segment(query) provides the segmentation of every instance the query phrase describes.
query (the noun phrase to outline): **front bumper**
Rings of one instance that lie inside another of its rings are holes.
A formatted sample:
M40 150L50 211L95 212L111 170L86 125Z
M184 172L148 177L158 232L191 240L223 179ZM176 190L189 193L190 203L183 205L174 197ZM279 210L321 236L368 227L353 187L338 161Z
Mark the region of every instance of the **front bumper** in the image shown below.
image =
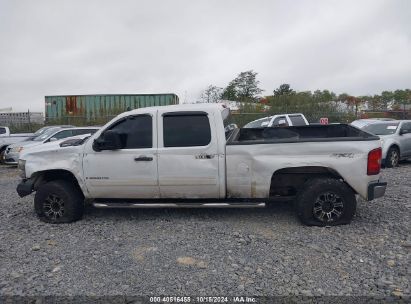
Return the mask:
M4 158L3 160L5 164L14 165L18 165L19 153L11 152L4 154Z
M367 200L370 201L377 198L384 196L386 190L387 182L377 181L379 182L373 182L368 185L368 193Z
M30 179L23 179L18 185L16 190L18 194L20 197L24 197L32 193L34 189L34 181Z

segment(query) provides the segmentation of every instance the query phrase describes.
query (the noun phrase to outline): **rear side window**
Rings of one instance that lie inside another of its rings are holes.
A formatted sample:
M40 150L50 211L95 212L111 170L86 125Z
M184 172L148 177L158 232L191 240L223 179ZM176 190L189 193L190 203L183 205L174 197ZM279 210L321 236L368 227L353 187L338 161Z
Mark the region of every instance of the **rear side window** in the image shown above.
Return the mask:
M0 134L6 134L6 129L4 128L0 128Z
M306 123L302 116L300 115L289 115L289 117L291 121L293 126L305 126L306 124Z
M207 146L211 141L211 131L209 121L207 114L191 114L177 115L173 113L169 115L165 114L163 117L163 127L164 147L178 147L201 146Z
M109 129L117 132L120 136L124 146L124 149L131 149L152 148L152 117L149 115L138 115L129 117L121 121Z

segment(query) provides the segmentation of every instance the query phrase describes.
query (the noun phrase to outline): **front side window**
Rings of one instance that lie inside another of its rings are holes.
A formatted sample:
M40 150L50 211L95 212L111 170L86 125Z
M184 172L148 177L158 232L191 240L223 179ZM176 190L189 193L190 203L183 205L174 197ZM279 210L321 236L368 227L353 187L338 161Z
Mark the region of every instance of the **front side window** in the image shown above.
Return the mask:
M211 131L208 117L206 113L202 114L186 114L180 115L172 113L171 115L163 114L163 127L164 147L178 147L201 146L207 146L211 141Z
M272 118L273 117L269 117L262 119L258 119L258 120L247 123L243 128L255 128L266 127ZM263 124L264 122L264 126Z
M411 122L407 122L409 123L403 123L403 124L401 128L401 130L405 130L409 132L407 133L411 133Z
M64 138L73 136L73 134L72 130L65 130L60 132L59 132L53 135L52 138L56 138L57 140L62 139Z
M6 129L4 128L0 128L0 134L6 134Z
M280 116L276 118L275 118L273 122L272 127L284 126L288 126L288 124L285 116Z
M153 132L152 127L152 117L149 115L139 115L135 116L131 116L117 123L109 129L118 133L122 141L124 149L131 149L152 148L153 144L152 143Z

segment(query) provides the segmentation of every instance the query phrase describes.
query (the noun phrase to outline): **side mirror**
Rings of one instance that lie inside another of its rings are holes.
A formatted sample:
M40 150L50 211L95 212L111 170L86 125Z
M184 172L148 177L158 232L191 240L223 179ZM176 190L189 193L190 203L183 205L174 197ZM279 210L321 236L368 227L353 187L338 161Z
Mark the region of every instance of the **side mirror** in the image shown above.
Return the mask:
M122 149L123 145L121 139L120 134L112 130L107 130L98 138L93 142L93 148L95 151L110 150L115 150Z
M399 134L401 135L410 133L410 130L405 129L401 129Z
M52 137L52 139L51 137L49 141L52 142L59 140L58 139L54 137Z
M238 128L237 124L230 124L225 127L225 132L231 131L237 128Z
M278 123L278 125L279 127L288 126L287 121L284 119L280 119Z

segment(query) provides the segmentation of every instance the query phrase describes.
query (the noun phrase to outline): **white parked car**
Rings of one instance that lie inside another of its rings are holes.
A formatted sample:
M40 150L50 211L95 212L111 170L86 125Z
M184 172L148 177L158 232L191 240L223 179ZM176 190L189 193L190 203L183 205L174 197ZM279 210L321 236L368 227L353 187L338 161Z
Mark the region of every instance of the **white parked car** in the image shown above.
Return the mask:
M93 134L100 128L96 127L79 127L71 128L53 127L47 129L40 135L28 141L21 142L8 146L4 154L4 163L11 165L17 165L18 163L19 156L22 151L30 149L39 145L47 143L74 136L85 134Z
M4 126L0 126L0 157L2 156L8 146L15 143L22 142L26 141L38 135L31 133L21 133L11 134L9 128Z
M309 125L308 121L303 114L299 113L295 113L293 114L280 114L263 118L248 123L242 128L254 128L267 127L290 126L300 126Z
M232 129L227 140L223 120L228 116L228 110L217 104L187 104L136 109L119 115L108 123L83 143L77 145L47 149L41 148L24 151L20 157L19 168L23 179L17 187L18 194L22 197L35 191L34 208L41 221L52 223L74 222L82 217L85 202L101 208L124 207L128 208L147 207L260 207L276 201L295 201L299 218L307 225L336 225L349 223L356 213L356 194L369 201L384 195L387 183L380 181L381 143L378 137L348 125L321 125L285 128Z

